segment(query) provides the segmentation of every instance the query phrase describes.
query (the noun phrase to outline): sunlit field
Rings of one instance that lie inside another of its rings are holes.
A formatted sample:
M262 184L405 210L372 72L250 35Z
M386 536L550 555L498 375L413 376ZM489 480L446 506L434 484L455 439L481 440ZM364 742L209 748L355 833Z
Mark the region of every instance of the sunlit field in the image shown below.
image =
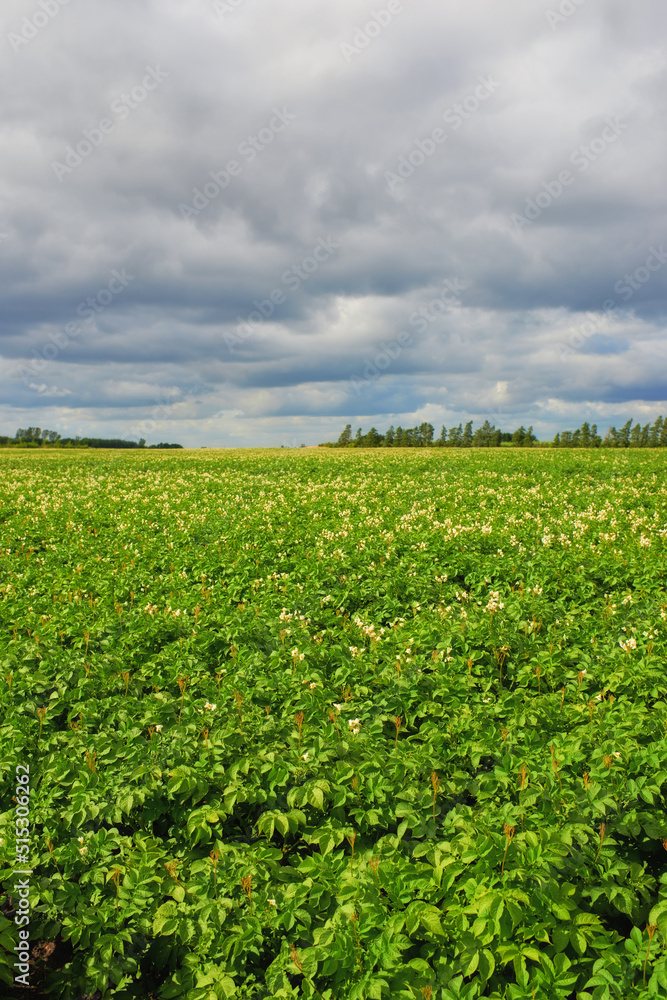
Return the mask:
M98 997L206 1000L239 998L579 1000L658 997L667 993L667 655L667 460L660 451L507 449L309 450L294 451L0 452L1 769L0 774L0 975L10 996L20 929L29 930L30 980L58 1000ZM23 868L30 871L28 905L15 888Z

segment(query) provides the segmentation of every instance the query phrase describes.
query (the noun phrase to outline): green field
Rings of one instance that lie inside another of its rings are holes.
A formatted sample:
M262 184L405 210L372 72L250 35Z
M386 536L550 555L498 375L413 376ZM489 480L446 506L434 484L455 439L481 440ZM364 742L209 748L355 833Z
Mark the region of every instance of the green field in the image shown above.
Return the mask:
M28 929L31 949L49 942L46 966L30 965L30 980L58 1000L98 997L206 1000L303 997L436 1000L660 997L667 993L667 593L667 465L661 451L438 450L362 451L0 452L1 775L0 779L0 970L7 996L32 995L12 985L20 929ZM29 911L16 889L21 865L30 870Z

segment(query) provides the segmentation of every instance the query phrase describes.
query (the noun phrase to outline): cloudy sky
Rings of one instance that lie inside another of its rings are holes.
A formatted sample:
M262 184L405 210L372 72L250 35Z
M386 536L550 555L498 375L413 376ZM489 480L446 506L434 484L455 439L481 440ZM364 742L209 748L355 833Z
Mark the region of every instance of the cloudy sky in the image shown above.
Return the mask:
M337 438L343 426L442 425L488 420L508 431L530 423L544 439L587 418L600 426L667 414L667 128L665 0L377 0L281 0L5 0L1 9L0 210L0 434L29 424L74 433L215 446L312 444Z

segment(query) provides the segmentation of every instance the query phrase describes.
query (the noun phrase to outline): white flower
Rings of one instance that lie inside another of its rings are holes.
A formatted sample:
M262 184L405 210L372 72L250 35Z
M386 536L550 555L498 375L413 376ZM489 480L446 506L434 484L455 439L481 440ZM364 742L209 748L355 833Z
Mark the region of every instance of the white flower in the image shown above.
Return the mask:
M338 703L334 703L334 708L339 712L344 708L344 704Z
M81 837L77 838L79 843L82 844L84 843L84 839L81 835Z
M306 762L309 758L309 752L307 751L302 755L302 759Z
M619 758L621 757L621 753L617 751L613 751L615 752L612 752L612 756Z
M314 681L309 684L309 688L310 690L314 690L315 689L317 685Z
M213 711L217 708L216 704L211 704L213 703L206 702L204 708L205 706L205 710L208 710Z
M267 901L270 906L274 906L274 908L277 904L275 899L268 899Z
M491 592L488 602L487 606L487 610L491 613L495 613L500 609L504 608L504 604L499 598L499 592Z
M161 724L155 726L155 730L159 732L162 731L163 727L163 725Z

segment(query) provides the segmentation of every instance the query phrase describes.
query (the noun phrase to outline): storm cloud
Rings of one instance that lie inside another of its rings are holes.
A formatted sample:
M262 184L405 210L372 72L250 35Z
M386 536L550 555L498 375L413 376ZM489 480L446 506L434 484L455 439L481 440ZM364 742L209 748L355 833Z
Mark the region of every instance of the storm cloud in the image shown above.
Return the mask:
M1 12L3 105L0 118L1 433L36 424L70 434L174 440L189 446L311 444L337 437L343 426L492 421L505 430L532 423L541 438L588 418L600 426L667 413L667 257L665 8L663 1L472 0L463 6L427 0L385 0L271 4L262 0L9 0Z

